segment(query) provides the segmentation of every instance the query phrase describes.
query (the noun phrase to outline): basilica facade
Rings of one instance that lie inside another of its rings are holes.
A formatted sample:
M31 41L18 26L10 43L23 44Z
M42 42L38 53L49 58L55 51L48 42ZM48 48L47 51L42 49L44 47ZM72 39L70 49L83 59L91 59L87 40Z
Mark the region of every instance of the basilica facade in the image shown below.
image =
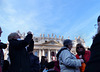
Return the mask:
M48 35L42 34L41 33L39 37L34 37L33 35L34 45L34 52L33 50L34 55L38 56L40 61L41 61L41 56L46 56L48 60L48 62L53 61L51 60L56 60L56 55L58 51L63 45L63 41L65 40L63 36L59 36L57 39L57 36L53 34L49 35L48 33ZM85 48L89 48L85 46L85 41L79 37L78 37L76 38L74 39L76 40L72 40L73 43L73 47L71 51L73 54L76 54L76 45L77 43L81 43ZM8 58L7 54L9 53L7 48L5 51L5 55L4 53L5 57L6 60ZM18 33L21 37L23 40L25 36L25 33L21 34L18 30ZM69 37L68 38L69 40Z

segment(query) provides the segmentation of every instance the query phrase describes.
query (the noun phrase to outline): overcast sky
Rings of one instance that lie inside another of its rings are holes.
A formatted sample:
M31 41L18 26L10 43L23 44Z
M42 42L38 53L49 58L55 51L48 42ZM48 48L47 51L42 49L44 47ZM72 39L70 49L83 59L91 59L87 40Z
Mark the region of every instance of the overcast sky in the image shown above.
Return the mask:
M91 46L92 41L92 37L96 34L96 30L94 26L97 22L97 18L100 14L100 0L0 0L0 25L2 28L3 32L1 38L0 38L2 42L7 42L7 38L10 33L12 32L16 32L19 29L22 34L23 32L27 33L27 31L32 31L34 34L34 36L40 36L40 34L45 34L47 37L47 34L50 34L50 36L53 32L53 34L58 36L59 38L59 35L65 37L63 38L67 39L69 35L70 39L74 40L76 36L77 37L80 36L81 38L85 40L86 46Z

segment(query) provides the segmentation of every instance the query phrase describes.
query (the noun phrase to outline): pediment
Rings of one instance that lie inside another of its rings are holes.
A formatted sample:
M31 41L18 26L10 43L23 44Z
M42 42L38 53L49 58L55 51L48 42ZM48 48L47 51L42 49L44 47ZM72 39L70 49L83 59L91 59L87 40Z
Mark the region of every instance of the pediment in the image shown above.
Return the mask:
M51 40L53 41L44 41L46 42L42 44L44 45L52 45L61 46L62 44L56 41L55 41Z

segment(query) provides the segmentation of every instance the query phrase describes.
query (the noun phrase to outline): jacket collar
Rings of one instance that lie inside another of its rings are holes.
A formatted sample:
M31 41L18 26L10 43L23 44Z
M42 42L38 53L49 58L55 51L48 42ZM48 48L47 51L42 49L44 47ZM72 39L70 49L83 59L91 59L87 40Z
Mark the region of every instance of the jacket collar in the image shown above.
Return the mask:
M69 48L64 46L63 48L62 46L62 49L65 48L69 51L71 50Z

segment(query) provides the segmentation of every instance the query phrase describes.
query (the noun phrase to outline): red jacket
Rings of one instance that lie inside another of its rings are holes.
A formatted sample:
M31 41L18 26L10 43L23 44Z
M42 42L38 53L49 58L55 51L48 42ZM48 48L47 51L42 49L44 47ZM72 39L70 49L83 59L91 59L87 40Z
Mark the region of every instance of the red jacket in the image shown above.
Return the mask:
M91 53L90 51L85 51L84 58L85 63L87 63L89 61ZM80 59L78 53L76 56L77 59Z
M54 68L57 72L61 72L60 71L59 61L55 61Z
M85 63L87 63L89 61L91 52L89 51L85 51L84 57L84 61L86 62L81 64L83 65L80 67L80 72L84 72L85 70L86 64ZM80 59L78 53L76 56L77 59Z

